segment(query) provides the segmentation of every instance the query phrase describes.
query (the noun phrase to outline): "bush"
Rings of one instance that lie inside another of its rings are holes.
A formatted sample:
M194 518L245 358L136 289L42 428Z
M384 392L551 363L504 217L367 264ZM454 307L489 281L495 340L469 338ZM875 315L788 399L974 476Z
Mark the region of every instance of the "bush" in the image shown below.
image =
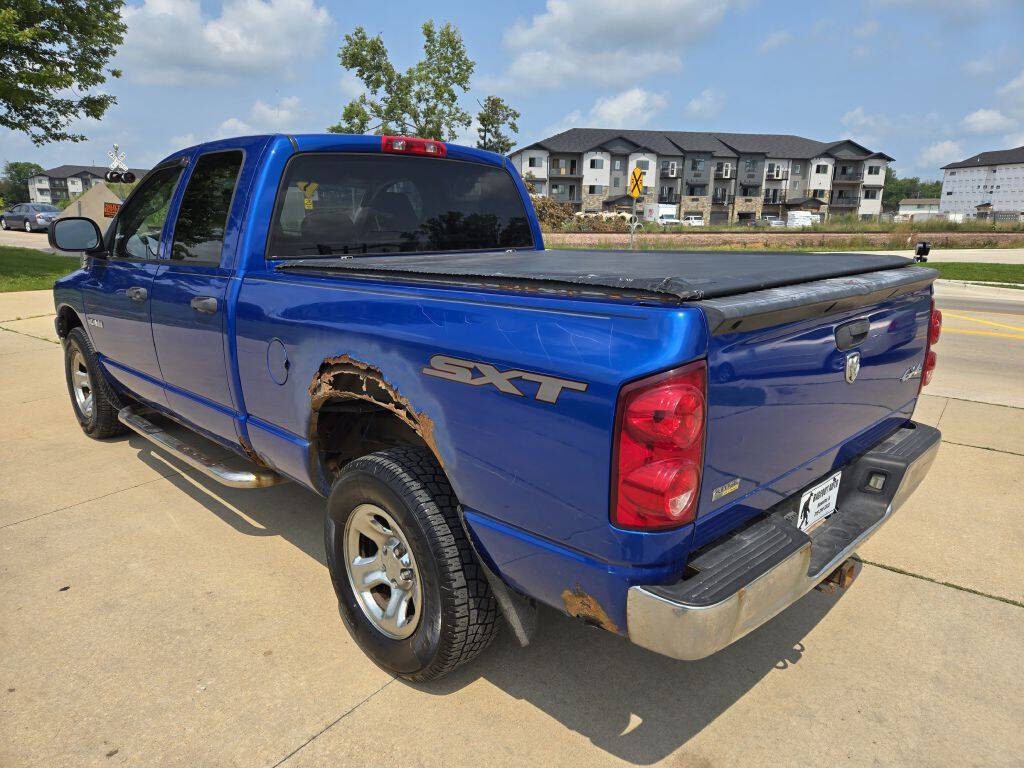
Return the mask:
M531 196L531 200L542 230L551 231L559 228L567 221L573 218L574 211L570 205L557 202L546 196Z
M557 230L561 232L580 233L629 233L629 227L626 219L617 216L605 218L600 216L589 216L579 217L573 216L562 224Z

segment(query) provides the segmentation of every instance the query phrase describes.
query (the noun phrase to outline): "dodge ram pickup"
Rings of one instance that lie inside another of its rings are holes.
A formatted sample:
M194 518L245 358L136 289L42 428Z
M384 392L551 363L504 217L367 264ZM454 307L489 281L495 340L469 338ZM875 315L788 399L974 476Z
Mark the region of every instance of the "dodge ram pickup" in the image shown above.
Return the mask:
M395 136L263 135L202 144L171 154L140 181L103 234L88 218L57 219L48 234L53 248L83 252L82 268L55 283L56 320L73 412L87 436L102 439L132 430L208 478L242 489L293 481L325 497L326 558L343 622L362 649L381 667L412 680L437 679L482 651L503 621L523 645L534 636L540 604L682 661L706 657L755 629L811 590L845 588L857 573L854 550L884 524L922 481L939 447L938 431L910 420L920 391L932 377L942 322L931 295L936 272L909 258L873 254L626 252L545 249L530 197L512 165L500 155L430 140Z

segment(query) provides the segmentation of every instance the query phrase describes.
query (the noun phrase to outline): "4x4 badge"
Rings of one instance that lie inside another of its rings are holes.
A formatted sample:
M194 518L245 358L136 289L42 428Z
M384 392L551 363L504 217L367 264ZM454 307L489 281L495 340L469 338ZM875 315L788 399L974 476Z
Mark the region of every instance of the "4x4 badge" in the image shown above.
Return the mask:
M845 365L845 378L846 382L852 384L856 379L859 373L861 364L861 359L860 352L856 351L847 353Z

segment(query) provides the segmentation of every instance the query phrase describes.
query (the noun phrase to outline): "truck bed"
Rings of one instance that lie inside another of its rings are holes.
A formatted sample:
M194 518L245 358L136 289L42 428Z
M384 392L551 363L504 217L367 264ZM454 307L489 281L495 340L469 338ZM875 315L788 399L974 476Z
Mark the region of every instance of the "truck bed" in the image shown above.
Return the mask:
M486 280L500 284L532 283L539 287L552 284L612 290L671 301L693 301L719 298L822 280L906 267L915 263L909 258L882 254L852 253L839 255L824 253L547 250L537 251L367 255L291 260L279 264L280 269L308 271L336 270L367 275L403 276L457 283Z

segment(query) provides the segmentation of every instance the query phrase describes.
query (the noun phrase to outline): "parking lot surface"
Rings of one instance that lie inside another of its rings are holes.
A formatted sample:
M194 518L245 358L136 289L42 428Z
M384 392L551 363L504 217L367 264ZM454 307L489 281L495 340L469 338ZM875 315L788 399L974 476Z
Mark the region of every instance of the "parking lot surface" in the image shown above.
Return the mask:
M835 597L814 591L767 624L710 659L694 663L673 662L545 608L538 640L523 650L505 631L483 656L437 684L413 685L392 678L363 657L343 628L323 558L322 499L291 484L255 491L223 489L158 452L136 435L97 443L81 434L67 401L61 349L54 341L50 293L0 294L0 393L5 405L0 438L0 766L136 765L140 766L527 765L1020 766L1024 749L1024 500L1024 306L1007 292L983 295L943 288L937 300L947 313L935 380L921 399L916 417L943 430L943 444L931 473L911 501L858 553L866 563L853 587Z

